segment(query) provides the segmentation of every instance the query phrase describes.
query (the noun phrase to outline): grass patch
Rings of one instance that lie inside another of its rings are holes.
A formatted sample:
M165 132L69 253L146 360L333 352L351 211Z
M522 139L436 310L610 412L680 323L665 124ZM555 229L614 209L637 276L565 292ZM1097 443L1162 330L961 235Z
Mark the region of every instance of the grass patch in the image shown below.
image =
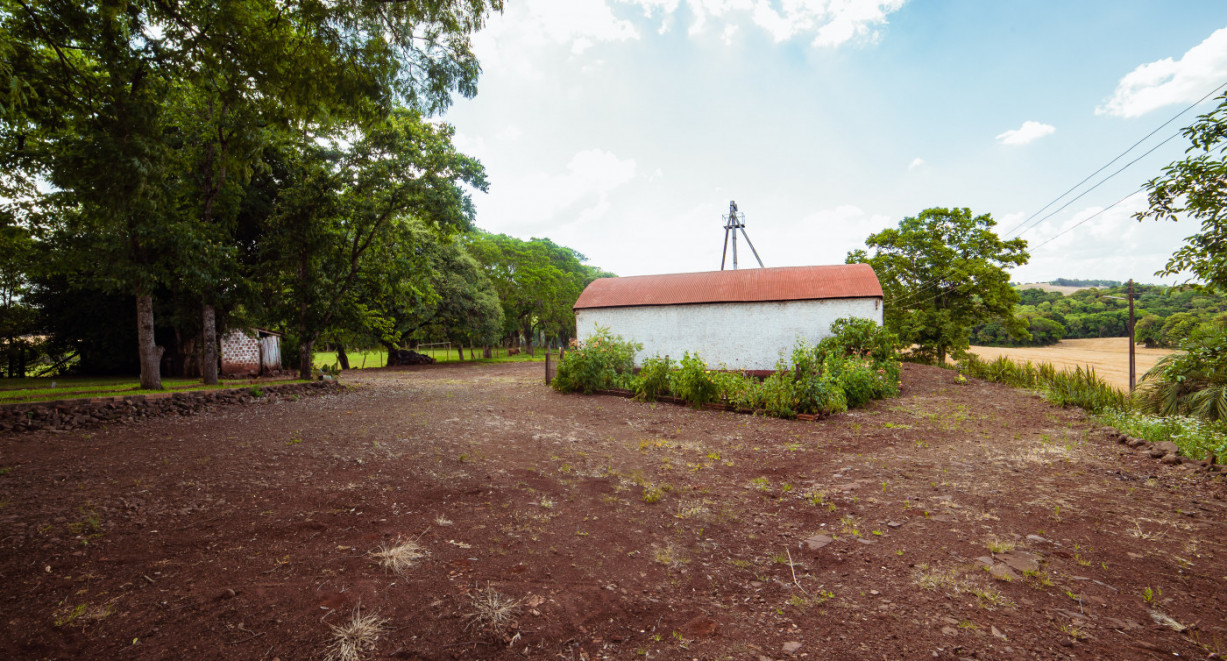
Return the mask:
M394 544L383 544L375 551L370 554L384 569L396 574L402 574L415 566L420 560L428 555L427 551L414 540L397 540Z
M520 600L514 600L500 593L491 586L487 585L485 589L474 592L471 596L471 611L466 614L466 629L474 628L493 635L500 636L506 632L514 622L520 607Z
M1170 441L1176 444L1184 455L1195 459L1204 460L1214 456L1219 463L1227 462L1227 423L1221 421L1213 422L1188 416L1161 416L1120 409L1105 410L1097 417L1100 423L1113 427L1123 433L1154 443Z
M73 399L156 394L170 392L184 392L240 388L253 389L250 380L243 379L225 380L214 386L208 386L195 379L163 379L164 390L147 390L140 387L139 380L134 377L118 377L105 379L68 377L53 379L5 379L0 385L0 404L29 403ZM275 384L304 383L308 381L286 379ZM56 385L51 387L53 381Z
M330 625L332 632L332 639L326 649L324 657L325 661L361 661L365 655L373 653L380 637L385 630L388 620L379 618L377 613L364 615L355 609L348 621L340 625Z

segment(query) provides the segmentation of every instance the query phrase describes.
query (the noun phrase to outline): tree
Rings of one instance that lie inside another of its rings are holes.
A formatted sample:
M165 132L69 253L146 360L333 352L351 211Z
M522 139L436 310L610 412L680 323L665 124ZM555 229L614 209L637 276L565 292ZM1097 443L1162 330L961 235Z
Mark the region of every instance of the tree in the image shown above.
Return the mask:
M7 148L2 165L46 175L63 215L74 224L63 229L70 234L91 234L104 242L100 283L135 294L143 388L160 388L160 349L153 337L153 290L178 279L198 288L207 309L228 269L211 269L212 256L183 260L192 248L216 244L211 205L251 149L235 149L256 120L293 129L336 120L374 122L401 102L433 113L449 106L452 92L473 96L479 71L469 40L490 10L501 10L501 0L278 2L271 0L218 0L214 2L80 2L69 0L0 0L0 79L6 79L0 102L4 117L0 138ZM174 112L186 97L199 112L202 141L185 136ZM200 175L193 222L187 222L179 184L183 174ZM196 269L185 279L180 264ZM186 84L193 93L178 94Z
M867 238L866 244L874 253L858 250L848 254L847 263L865 262L873 267L884 289L886 326L900 337L904 345L915 344L917 356L944 362L948 354L958 357L965 353L973 326L997 317L1010 335L1030 339L1024 321L1013 313L1020 296L1010 284L1007 267L1025 264L1029 257L1024 239L1002 241L992 229L996 224L989 214L974 216L968 208L932 208L902 220L897 229L886 229Z
M428 122L416 111L400 110L368 130L340 135L306 137L288 149L282 160L288 180L276 193L264 242L265 258L276 267L281 277L271 295L281 297L282 317L292 319L299 350L299 376L310 379L315 341L335 325L352 327L354 319L366 315L368 323L379 312L354 295L364 273L390 259L392 245L408 251L413 243L406 240L404 218L414 217L441 236L470 230L474 211L466 186L484 191L487 186L481 163L456 151L451 141L454 131L449 125Z
M1184 159L1170 164L1163 169L1163 174L1146 183L1149 208L1136 214L1134 218L1175 221L1185 217L1200 220L1200 232L1188 237L1157 275L1177 275L1185 272L1218 291L1227 291L1227 92L1218 97L1218 105L1213 111L1199 117L1194 124L1184 129L1183 134L1190 142Z
M488 277L493 282L503 306L507 337L522 335L528 341L531 352L533 337L540 332L552 337L572 337L575 331L574 303L589 282L608 273L584 264L586 257L571 248L560 246L545 238L534 238L528 241L501 234L475 233L466 238L468 250L483 266Z

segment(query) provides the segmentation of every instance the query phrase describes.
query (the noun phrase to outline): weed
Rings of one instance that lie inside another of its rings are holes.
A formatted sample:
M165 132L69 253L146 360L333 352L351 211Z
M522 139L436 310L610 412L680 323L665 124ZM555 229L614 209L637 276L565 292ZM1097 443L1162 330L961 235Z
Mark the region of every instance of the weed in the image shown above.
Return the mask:
M380 636L385 631L386 619L379 618L377 613L363 614L355 608L348 621L339 625L330 625L332 632L332 640L327 647L324 657L325 661L360 661L366 654L374 652Z
M440 514L434 520L436 525L443 526L449 526L453 525L453 521L447 519L444 515Z
M974 630L978 629L978 625L973 622L969 620L963 620L958 623L959 628L967 630Z
M658 563L674 569L688 562L683 556L681 552L674 544L670 543L664 547L655 547L653 553L653 559Z
M542 497L537 504L541 507L547 509L551 509L555 507L556 502L546 497Z
M258 386L253 386L248 389L249 394L253 397L258 398L263 397L264 393Z
M664 489L654 485L645 485L642 490L641 498L644 503L649 504L653 504L660 501L663 497L664 493Z
M369 553L384 569L396 574L401 574L415 566L419 560L428 555L427 551L414 540L403 540L398 539L394 544L382 544L376 551Z
M1071 624L1059 626L1061 631L1067 635L1071 640L1076 641L1082 640L1086 638L1086 634L1081 630Z
M1149 587L1143 588L1143 596L1145 603L1152 604L1155 598L1162 595L1161 589L1153 589Z
M761 492L765 492L770 490L770 480L766 477L760 476L751 480L751 487Z
M284 444L287 446L293 446L302 443L303 439L299 436L296 435L290 439Z
M990 552L994 554L1005 553L1014 550L1016 546L1015 542L1002 540L996 536L991 536L986 542L986 546Z
M473 610L465 615L467 620L466 629L475 628L490 634L498 636L506 632L513 623L519 610L521 600L514 600L501 594L488 584L485 589L475 591L471 596L471 606Z

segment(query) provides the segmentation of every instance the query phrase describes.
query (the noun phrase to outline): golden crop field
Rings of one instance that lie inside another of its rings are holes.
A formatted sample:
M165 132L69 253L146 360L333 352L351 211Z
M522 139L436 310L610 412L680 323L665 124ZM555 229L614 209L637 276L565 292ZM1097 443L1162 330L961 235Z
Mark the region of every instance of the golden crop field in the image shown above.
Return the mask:
M1073 369L1078 366L1092 366L1097 374L1110 383L1126 390L1128 386L1128 340L1124 338L1093 338L1064 340L1054 345L1043 347L1021 347L1017 348L973 346L969 350L985 360L993 360L1000 356L1006 356L1018 362L1030 361L1034 363L1049 362L1059 369ZM1148 349L1138 344L1135 351L1136 372L1138 381L1162 357L1175 351L1168 349Z

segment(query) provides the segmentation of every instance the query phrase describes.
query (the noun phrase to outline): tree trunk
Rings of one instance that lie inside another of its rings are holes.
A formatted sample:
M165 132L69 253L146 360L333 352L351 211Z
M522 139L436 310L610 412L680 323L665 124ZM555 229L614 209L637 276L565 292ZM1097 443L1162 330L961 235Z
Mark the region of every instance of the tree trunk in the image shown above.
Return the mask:
M154 333L154 322L152 298L149 294L139 293L137 297L137 313L139 358L141 371L140 380L142 389L159 390L163 388L161 380L160 363L164 348L156 344Z
M313 353L314 339L307 341L301 341L299 348L299 379L308 380L312 379L313 359Z
M464 361L464 355L463 351L464 349L463 344L457 342L458 360L462 362Z
M218 341L216 329L216 313L213 305L206 303L202 305L202 345L200 353L200 370L204 385L217 385L219 368L218 353Z
M487 359L492 358L492 350L490 345L485 345L483 352L483 357Z
M351 369L347 353L343 344L338 343L336 350L338 363L343 371Z

